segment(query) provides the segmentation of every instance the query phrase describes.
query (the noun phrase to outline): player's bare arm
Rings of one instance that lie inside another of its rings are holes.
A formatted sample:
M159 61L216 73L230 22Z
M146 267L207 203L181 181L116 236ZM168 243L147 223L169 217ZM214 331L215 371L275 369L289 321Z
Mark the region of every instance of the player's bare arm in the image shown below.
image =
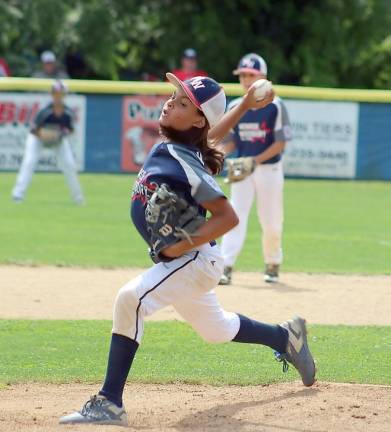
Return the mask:
M211 213L211 217L206 221L192 237L193 245L187 240L182 240L175 244L164 249L162 252L165 256L172 258L178 257L197 246L207 243L223 235L238 224L238 218L231 205L225 197L220 197L216 199L208 202L203 202L202 206Z
M268 160L277 155L282 153L285 147L286 143L285 141L276 141L262 153L254 157L256 164L260 164Z
M223 140L216 145L216 149L227 155L231 153L236 149L236 145L234 141L229 139L227 140Z
M222 140L228 133L239 121L244 114L250 109L260 109L265 107L272 102L275 96L273 89L267 93L263 100L256 102L254 95L255 87L251 87L244 96L240 103L231 110L225 113L219 122L212 128L210 130L208 134L208 140L218 142Z

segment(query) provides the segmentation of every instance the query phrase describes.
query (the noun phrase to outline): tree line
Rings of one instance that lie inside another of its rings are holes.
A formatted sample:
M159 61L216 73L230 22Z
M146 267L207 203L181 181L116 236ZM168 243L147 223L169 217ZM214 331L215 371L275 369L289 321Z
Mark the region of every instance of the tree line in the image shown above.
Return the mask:
M281 84L334 87L391 89L391 1L385 0L183 0L0 0L0 56L6 59L14 76L29 76L39 63L39 52L50 48L68 66L74 66L73 77L101 79L142 79L146 75L162 79L165 71L178 66L182 51L189 46L195 48L199 55L199 66L219 81L235 82L232 72L241 56L248 52L256 52L266 59L272 81Z

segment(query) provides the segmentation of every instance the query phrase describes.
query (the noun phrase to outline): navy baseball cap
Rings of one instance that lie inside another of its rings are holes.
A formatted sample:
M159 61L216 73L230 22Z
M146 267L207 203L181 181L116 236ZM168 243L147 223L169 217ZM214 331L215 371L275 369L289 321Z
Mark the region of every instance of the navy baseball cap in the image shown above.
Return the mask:
M254 53L250 53L241 58L236 69L233 72L234 75L238 75L243 72L256 73L262 74L266 76L267 74L267 66L265 60L260 56Z
M173 74L171 73L166 73L167 78L176 88L182 88L193 104L200 110L201 110L208 121L211 128L220 120L224 113L226 108L226 97L223 88L216 81L209 77L199 76L182 81Z

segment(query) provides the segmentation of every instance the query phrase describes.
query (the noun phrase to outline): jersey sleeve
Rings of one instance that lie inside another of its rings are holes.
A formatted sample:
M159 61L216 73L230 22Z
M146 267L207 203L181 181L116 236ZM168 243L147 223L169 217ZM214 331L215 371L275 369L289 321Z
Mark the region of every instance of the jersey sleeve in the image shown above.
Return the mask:
M204 202L213 200L225 196L220 187L212 175L208 172L203 163L201 156L183 146L179 145L168 144L167 149L172 157L177 161L184 173L191 190L191 195L196 202L200 204Z
M292 131L290 122L287 110L285 105L282 100L278 98L276 102L277 110L278 110L277 115L274 132L275 141L288 141L292 139Z
M32 123L31 127L31 131L34 132L35 132L41 127L44 125L47 118L50 113L50 109L49 106L46 106L38 112Z

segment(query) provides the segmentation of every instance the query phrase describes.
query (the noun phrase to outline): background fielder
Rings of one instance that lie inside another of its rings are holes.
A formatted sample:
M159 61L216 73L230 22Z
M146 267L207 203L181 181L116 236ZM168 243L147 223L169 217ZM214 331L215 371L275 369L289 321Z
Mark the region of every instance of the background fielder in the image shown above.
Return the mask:
M16 183L12 191L12 197L15 202L22 202L39 160L43 146L52 148L55 152L62 170L64 174L74 202L79 205L84 204L84 196L77 175L76 163L72 151L68 136L74 129L73 123L74 112L65 104L63 100L67 92L67 86L60 80L54 82L51 88L52 102L39 111L34 121L30 132L27 137L25 151L22 163L17 178Z
M231 203L239 218L239 225L224 236L222 242L222 253L225 265L224 273L220 281L222 285L230 284L232 269L244 243L247 227L247 222L254 198L256 198L258 218L261 225L263 234L262 245L264 260L266 266L264 278L266 282L278 282L279 268L283 258L281 243L283 226L283 170L281 158L287 140L291 139L291 130L288 115L281 98L275 97L272 104L260 109L255 109L247 111L225 139L222 147L227 154L236 150L238 157L253 156L257 165L253 173L243 180L231 185ZM233 73L239 76L240 83L246 92L256 80L267 77L267 66L263 58L256 54L251 53L246 55L240 60L237 68ZM238 98L230 103L228 109L233 109L242 99Z

